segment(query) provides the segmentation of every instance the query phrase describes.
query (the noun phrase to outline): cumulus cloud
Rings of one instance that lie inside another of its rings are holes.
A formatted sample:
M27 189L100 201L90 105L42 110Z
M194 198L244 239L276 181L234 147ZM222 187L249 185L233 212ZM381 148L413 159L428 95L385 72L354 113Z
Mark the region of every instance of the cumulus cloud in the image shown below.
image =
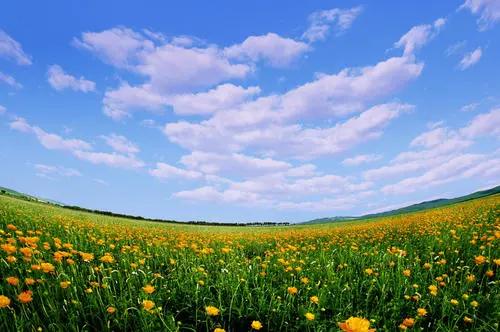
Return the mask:
M290 38L285 38L280 36L275 33L269 33L265 35L255 36L251 36L246 39L241 44L237 44L226 48L224 50L225 55L229 58L234 58L240 60L250 60L256 62L262 60L268 62L271 66L278 67L284 67L289 65L303 54L311 49L308 45L300 41L296 41Z
M48 70L47 74L49 83L55 90L60 91L66 89L71 89L75 91L80 91L85 93L95 90L95 82L88 80L83 77L77 78L69 74L65 73L61 66L57 65L51 65Z
M134 169L141 168L145 166L144 162L138 159L133 155L124 155L116 153L97 152L91 151L85 151L77 150L72 153L78 158L89 162L93 164L101 164L112 167L128 169Z
M6 58L15 61L19 65L31 65L32 63L31 57L24 52L20 43L15 40L11 37L4 31L0 29L0 57Z
M360 6L347 9L342 9L336 8L327 10L317 11L313 13L309 16L309 20L310 24L307 30L303 33L302 38L311 43L317 41L325 39L332 29L338 34L342 33L350 28L354 21L361 13L363 8Z
M404 49L404 55L407 56L414 54L415 51L419 49L437 35L440 30L445 24L446 20L442 18L438 18L433 24L429 24L414 26L395 43L394 47Z
M168 99L168 104L172 105L175 113L181 115L208 115L218 111L231 109L239 105L254 96L259 94L261 90L256 86L246 88L227 83L218 86L215 88L205 92L175 95Z
M160 163L156 163L156 168L150 170L149 173L154 177L163 179L172 178L199 179L202 175L202 173L190 170L183 169L164 163L158 162Z
M0 72L0 82L2 82L14 88L18 89L22 88L22 85L16 81L17 80L13 77L4 73Z
M487 113L480 114L473 118L472 120L466 127L462 128L461 133L467 137L473 138L477 137L490 135L493 136L500 137L500 108L496 108Z
M72 168L68 168L60 166L56 166L43 164L35 164L34 167L38 176L46 177L49 176L75 177L79 177L83 175L77 170Z
M100 152L93 151L93 146L89 143L80 139L72 139L64 138L56 134L47 132L39 127L30 124L23 118L16 118L15 120L11 121L9 125L11 129L16 130L23 133L36 135L35 136L41 145L50 150L58 150L70 152L73 155L79 159L87 161L96 164L103 164L112 167L131 169L141 168L145 166L144 162L138 159L135 155L131 154L125 155L113 152L114 153ZM122 149L124 148L121 146L115 145Z
M260 174L286 170L292 167L289 163L268 158L258 158L236 153L230 154L221 154L197 151L193 151L191 154L183 156L180 161L188 168L208 174L240 175L253 176Z
M101 136L101 138L105 140L105 142L117 152L123 153L126 154L135 154L139 152L140 151L138 146L134 143L127 139L126 137L119 135L113 133L113 134Z
M10 128L21 132L34 134L40 143L46 148L52 150L64 150L68 151L83 150L90 150L92 146L88 142L78 139L66 139L56 134L49 133L37 126L33 126L28 123L24 118L17 118L10 123Z
M472 13L479 16L477 23L480 31L486 30L490 28L500 20L500 3L496 0L466 0L459 9L461 10L464 9L468 10Z
M481 59L482 55L482 49L479 47L473 51L464 55L459 64L459 69L464 70L476 64Z
M373 154L361 154L363 155L358 155L353 157L344 159L342 162L343 165L350 166L355 166L380 160L382 157L381 155Z

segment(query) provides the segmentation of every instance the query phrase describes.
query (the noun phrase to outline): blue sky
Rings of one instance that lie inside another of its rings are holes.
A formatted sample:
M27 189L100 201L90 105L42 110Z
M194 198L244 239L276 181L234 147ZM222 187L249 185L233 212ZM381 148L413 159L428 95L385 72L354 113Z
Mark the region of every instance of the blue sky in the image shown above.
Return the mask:
M242 4L232 1L133 2L123 1L52 1L46 4L23 1L0 3L0 185L70 204L137 215L184 220L241 221L299 221L323 216L352 215L386 210L433 198L457 196L499 184L500 176L500 26L500 0L464 0L460 1L310 1L290 6L288 1L253 1Z

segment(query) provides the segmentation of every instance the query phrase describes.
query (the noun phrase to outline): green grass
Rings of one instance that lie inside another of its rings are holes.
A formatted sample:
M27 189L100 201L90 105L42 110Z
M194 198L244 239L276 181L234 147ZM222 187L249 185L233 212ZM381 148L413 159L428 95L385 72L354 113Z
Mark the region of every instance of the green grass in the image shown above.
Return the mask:
M159 223L118 218L64 209L59 207L0 196L0 246L12 241L17 250L14 263L4 249L0 249L0 293L12 300L9 307L0 308L0 331L29 331L39 329L49 331L212 331L217 327L230 331L248 331L253 320L261 321L264 331L338 331L338 324L355 315L371 320L371 326L380 331L397 331L405 318L415 318L414 330L439 331L497 331L500 318L498 279L500 253L498 249L500 198L495 196L416 213L365 220L329 224L280 227L218 227ZM31 267L44 262L52 263L56 271L47 274ZM33 300L25 305L17 300L17 295L26 290L33 291ZM28 262L19 250L31 244L33 253ZM220 314L213 317L206 314L205 307L210 305L219 308ZM153 310L144 310L143 300L155 301ZM109 252L115 261L107 264L99 259ZM19 286L8 285L7 277L19 277ZM156 289L152 294L145 293L142 288L149 283ZM91 253L95 258L88 263L83 260L82 253ZM430 284L439 287L436 297L429 293ZM428 313L423 318L417 315L417 308L425 308ZM310 321L305 318L306 311L315 314L315 319ZM474 259L484 255L486 262L478 265ZM25 285L25 278L39 280L33 285ZM298 293L294 295L288 293L288 287L297 287ZM68 288L60 288L63 280L71 283ZM311 295L319 298L318 305L310 301ZM117 309L112 315L106 311L111 306ZM475 281L467 282L469 275L475 275ZM472 318L472 323L464 323L464 317ZM410 270L410 277L403 275L403 270ZM451 305L450 299L457 299L458 305ZM477 308L470 304L477 300Z

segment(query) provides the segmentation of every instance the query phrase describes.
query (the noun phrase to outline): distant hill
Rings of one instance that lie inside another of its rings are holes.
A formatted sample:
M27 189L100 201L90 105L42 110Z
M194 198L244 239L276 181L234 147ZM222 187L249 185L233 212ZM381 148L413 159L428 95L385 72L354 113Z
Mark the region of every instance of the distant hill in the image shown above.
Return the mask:
M428 209L435 208L457 203L475 199L493 195L500 193L500 185L490 189L475 192L471 194L459 197L448 199L442 198L410 205L406 207L379 213L363 215L358 217L329 217L310 220L303 223L312 224L332 222L361 219L374 218L378 217L396 215L398 214L414 212Z

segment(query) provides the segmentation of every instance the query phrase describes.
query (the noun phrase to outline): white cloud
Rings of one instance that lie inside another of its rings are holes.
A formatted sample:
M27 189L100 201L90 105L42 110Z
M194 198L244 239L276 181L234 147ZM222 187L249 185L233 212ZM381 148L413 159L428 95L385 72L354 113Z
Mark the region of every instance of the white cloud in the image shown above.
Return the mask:
M170 97L168 103L172 105L175 113L182 115L204 115L213 113L221 110L225 110L233 108L246 101L253 96L260 93L260 88L255 86L246 88L227 83L217 86L217 87L206 92L177 95Z
M353 157L344 159L342 162L343 165L350 166L357 166L366 163L368 163L380 160L382 157L381 155L373 154L361 154L363 155L358 155Z
M4 31L0 29L0 57L6 58L15 61L19 65L32 65L31 57L24 52L22 48L21 44L12 38Z
M101 164L112 167L128 169L134 169L141 168L145 166L144 162L138 159L133 155L123 155L115 153L110 153L89 151L85 151L77 150L72 153L78 158L89 162L93 164Z
M332 28L338 34L343 32L350 28L355 19L359 16L363 9L361 6L348 9L342 9L334 8L334 9L318 11L313 13L309 16L309 20L310 24L307 30L303 33L302 38L311 43L317 41L326 39L327 36Z
M166 104L166 99L162 96L152 91L149 85L137 86L131 86L125 83L115 90L110 90L106 91L103 101L103 110L105 114L115 120L119 120L130 116L130 112L134 110L146 110L154 112L161 112Z
M414 192L423 188L428 188L437 185L454 181L458 178L471 176L476 172L471 172L471 170L485 159L484 155L474 154L465 154L454 157L443 164L437 165L423 174L418 176L407 178L394 184L384 186L381 192L388 194L401 194ZM497 168L500 163L496 164Z
M57 134L49 133L38 127L30 125L25 119L21 118L17 118L10 123L10 127L15 130L26 133L31 133L35 135L40 143L46 148L52 150L64 150L68 151L83 150L91 150L91 145L85 141L78 139L67 139L63 138Z
M472 13L479 16L477 23L480 31L486 30L492 27L496 23L500 20L500 2L497 0L466 0L459 9L468 9Z
M493 136L500 137L500 108L496 108L491 110L490 112L477 115L466 127L462 128L461 133L467 137L473 138L477 137L490 135Z
M94 152L91 144L81 139L67 139L55 134L47 132L37 126L30 125L24 118L17 118L10 123L10 128L25 133L34 134L41 145L50 150L61 150L70 152L71 154L80 159L96 164L103 164L108 166L129 169L142 168L145 164L134 155L124 155L116 153Z
M4 82L6 84L10 86L18 89L22 88L22 85L15 80L15 78L4 73L0 72L0 82Z
M271 66L278 67L284 67L289 65L303 54L310 50L310 46L305 43L288 38L281 37L275 33L269 33L265 35L255 36L251 36L246 39L242 43L231 46L224 49L224 53L228 58L232 58L240 60L250 60L256 62L262 60L268 62Z
M51 86L56 90L60 91L69 88L75 91L80 91L85 93L95 90L95 84L93 81L87 80L83 77L77 78L64 72L64 70L58 65L51 65L48 70L48 81Z
M154 43L146 39L141 35L128 28L120 27L110 29L99 32L86 32L81 34L81 39L74 38L73 44L78 47L90 51L104 61L117 67L122 68L132 67L138 60L137 58L142 52L154 50Z
M113 148L116 152L118 152L131 155L131 154L135 154L139 152L140 150L138 146L134 143L127 139L126 137L119 135L113 133L107 136L101 136L109 146Z
M418 25L413 27L394 44L394 47L404 49L404 55L408 56L412 54L423 46L429 41L437 35L437 34L444 25L446 20L442 18L438 18L433 24Z
M481 103L471 103L466 105L465 105L461 107L460 111L465 112L470 112L475 111L480 104Z
M202 177L202 173L195 171L182 169L168 164L159 162L160 163L156 163L156 168L149 171L152 176L163 179L170 178L178 178L193 179L197 179Z
M7 108L1 105L0 106L0 114L6 113L7 109Z
M221 154L197 151L195 151L190 154L182 157L181 161L187 168L208 174L222 174L227 175L231 174L236 175L254 176L260 174L281 171L290 169L292 166L288 163L281 161L274 160L270 158L257 158L235 153L231 154Z
M462 71L472 66L477 63L480 59L482 55L482 51L480 47L478 47L478 48L471 52L464 55L460 62L459 67Z
M74 44L79 47L88 50L106 62L118 68L124 69L145 79L143 83L135 86L131 86L125 82L115 89L107 91L103 101L105 114L116 120L130 116L132 111L137 110L157 111L163 110L174 96L193 93L195 91L216 85L225 81L244 78L254 70L252 64L242 63L234 63L224 54L224 50L215 45L200 45L180 43L174 39L167 41L157 38L151 39L151 34L145 35L123 27L117 27L112 29L96 32L89 32L83 33L80 39L75 39Z
M46 176L53 175L67 177L78 177L83 175L77 170L72 168L68 168L60 166L56 166L41 164L35 164L34 167L37 173L37 175Z

